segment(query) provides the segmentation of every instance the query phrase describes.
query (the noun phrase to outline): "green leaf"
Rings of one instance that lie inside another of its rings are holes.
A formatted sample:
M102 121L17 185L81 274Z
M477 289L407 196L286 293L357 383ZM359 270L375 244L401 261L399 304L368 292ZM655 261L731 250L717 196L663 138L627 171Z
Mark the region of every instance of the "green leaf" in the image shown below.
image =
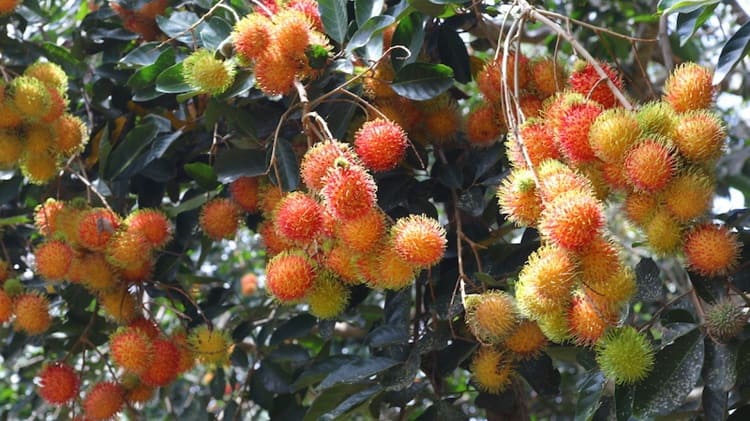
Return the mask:
M156 79L156 91L164 93L182 93L194 90L190 85L185 82L183 75L183 70L182 61L166 69L160 73Z
M714 72L713 83L715 85L719 84L742 59L746 55L750 49L750 22L746 22L735 34L734 33L723 47L719 56L717 65Z
M135 127L130 131L123 141L116 146L109 155L107 161L107 166L104 171L104 178L108 180L114 179L122 173L131 165L156 137L159 131L157 124L152 120L143 119L145 123Z
M83 63L71 54L70 50L49 42L42 43L42 49L49 60L61 66L70 77L78 77L83 74L84 68Z
M183 167L186 173L198 183L198 185L207 190L213 190L219 185L218 180L213 168L209 165L201 162L187 163Z
M704 336L697 328L678 338L671 344L662 349L656 354L653 369L649 376L636 385L633 407L633 415L640 417L649 417L666 414L680 406L691 391L700 377L704 359Z
M6 226L12 226L29 223L30 221L29 217L26 215L17 215L9 217L0 218L0 228Z
M161 53L153 64L143 67L134 73L127 82L127 85L136 90L145 88L154 83L158 76L164 71L175 64L175 49L168 49Z
M198 195L187 200L182 201L178 206L174 206L170 207L168 206L164 208L165 213L171 218L174 218L181 213L190 211L196 209L200 207L219 193L215 191L210 191L209 193L203 194Z
M296 155L290 142L282 138L277 139L276 154L276 164L279 170L281 180L277 180L285 191L293 191L297 189L299 185L299 166Z
M265 152L261 150L253 149L227 149L220 152L216 157L214 164L214 169L218 178L221 183L229 183L243 176L253 177L265 174L267 169L266 165Z
M446 9L445 5L439 5L429 0L408 0L409 5L415 9L429 16L433 17L437 17L443 14L444 10Z
M410 336L408 331L409 330L402 326L386 325L379 326L371 331L368 335L365 341L369 346L376 348L380 348L389 345L406 343Z
M518 371L530 386L538 393L542 396L554 396L558 394L560 390L561 375L559 371L553 366L551 358L545 353L533 360L525 360L519 366Z
M442 64L434 64L417 62L406 65L397 73L391 86L398 94L410 99L420 101L431 99L448 90L453 84L453 72L451 68Z
M661 278L661 273L659 268L651 258L642 258L636 266L635 271L637 287L637 299L644 301L657 301L663 298L665 290Z
M367 44L376 33L380 32L393 23L395 20L392 16L386 15L380 15L378 16L373 16L353 34L346 48L346 51L350 52L357 48L361 47Z
M277 345L288 339L299 338L306 336L310 333L317 322L317 319L309 314L301 314L290 319L277 328L274 332L270 340L270 345Z
M467 83L471 81L471 74L469 62L469 55L466 48L466 44L455 30L444 25L438 29L438 51L441 62L451 67L458 82Z
M326 376L339 367L354 361L356 357L348 355L336 355L315 362L308 368L301 373L292 386L295 391L300 390L323 380Z
M396 49L391 52L391 63L396 71L400 70L404 65L415 62L423 45L425 36L424 23L424 14L414 11L400 21L395 30L392 39L391 46L399 45L408 49L410 53L408 53L402 49Z
M657 10L664 14L681 13L688 13L701 8L705 6L719 2L719 0L661 0L658 5Z
M209 50L214 51L218 49L222 42L229 37L232 31L232 26L223 18L217 16L213 16L205 22L206 24L200 32L200 37L204 47Z
M383 12L384 0L355 0L354 5L355 17L358 27L362 27L371 17L378 16Z
M320 420L328 413L345 401L360 392L368 390L374 387L373 385L364 384L360 385L340 385L327 390L323 393L317 396L302 421L316 421Z
M631 417L633 405L634 393L635 389L633 385L615 385L615 413L617 421L629 421Z
M318 0L318 7L323 24L327 35L333 40L340 44L344 42L348 27L347 4L347 0Z
M701 9L697 9L688 13L679 13L677 19L677 33L679 37L681 46L684 46L685 44L705 22L709 17L713 16L713 12L718 5L718 3L714 3Z
M374 356L375 357L361 358L341 366L332 372L322 381L318 387L319 390L325 390L341 383L346 383L348 384L357 383L398 364L402 362L390 358Z
M162 43L156 42L148 42L140 45L132 50L119 61L121 67L126 67L126 68L147 66L153 64L164 51L171 48L166 46L158 47Z
M336 419L366 402L371 400L376 396L383 391L383 387L377 384L367 388L367 389L351 394L334 408L326 413L321 419L327 421Z
M200 44L200 40L195 36L202 31L205 26L205 21L194 27L195 23L199 21L199 16L192 12L182 11L177 11L172 13L167 17L160 15L156 16L156 21L161 31L170 37L179 41L191 47L196 44Z
M600 401L604 387L605 379L603 374L599 371L592 371L584 378L578 388L579 392L578 400L576 406L575 421L587 421L592 419L600 405Z

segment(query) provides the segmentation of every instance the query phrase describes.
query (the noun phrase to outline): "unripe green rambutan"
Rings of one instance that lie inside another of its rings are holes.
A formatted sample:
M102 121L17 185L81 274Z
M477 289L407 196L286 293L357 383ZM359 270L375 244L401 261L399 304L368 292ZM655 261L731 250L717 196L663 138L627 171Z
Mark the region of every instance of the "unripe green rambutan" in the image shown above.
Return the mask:
M713 73L706 68L691 62L686 62L676 67L672 72L665 83L664 90L664 100L670 104L678 112L710 108L714 99L714 88L712 84Z
M682 244L682 227L666 210L659 210L653 214L645 227L645 232L649 247L655 254L663 256L668 255L672 255L678 252Z
M625 158L624 164L629 181L632 186L638 190L651 193L659 191L665 187L671 180L676 171L677 162L673 148L667 140L659 138L647 138L631 148Z
M514 371L514 365L512 359L509 354L491 346L483 346L475 354L470 366L473 380L476 382L477 388L485 392L495 394L499 393L506 389L510 384Z
M705 310L705 324L706 332L714 339L722 343L726 343L739 335L748 322L748 314L739 306L727 299L724 299L719 301Z
M506 214L509 220L520 226L535 226L538 222L542 209L542 205L531 170L514 168L508 177L504 179L502 184L498 190L497 195L501 213Z
M20 295L24 290L23 284L21 282L18 278L10 278L3 282L2 286L4 291L8 296L13 297Z
M467 324L474 335L481 341L485 343L498 343L503 340L511 333L518 323L518 318L515 303L512 297L507 293L500 291L490 291L482 294L477 294L467 295L465 300L466 312L465 316Z
M687 222L699 217L708 211L710 208L714 192L713 183L710 177L699 171L689 171L673 179L666 187L663 192L663 199L667 209L672 216L679 222Z
M547 204L541 215L539 229L542 235L558 246L570 250L578 250L587 245L601 233L605 221L602 204L590 193L579 190L571 190L560 195Z
M336 279L334 274L329 271L321 271L315 278L313 285L305 298L309 306L309 310L311 314L321 319L331 319L336 317L342 313L348 304L349 298L349 289Z
M625 156L626 152L636 141L639 138L641 131L639 124L633 112L619 108L607 110L600 114L590 128L589 135L589 140L591 148L597 157L606 162L621 162Z
M642 131L646 135L657 135L669 138L673 138L678 118L673 108L667 103L660 101L655 101L644 104L640 107L635 115Z
M213 95L219 95L227 90L232 84L234 80L236 70L233 60L228 60L224 61L216 58L212 52L204 49L199 49L186 58L183 62L183 75L186 82L192 87L202 93L207 93Z
M605 376L612 379L618 384L631 384L645 378L652 369L654 362L654 352L648 340L644 335L637 332L633 327L626 326L624 327L610 330L599 342L596 347L596 360Z
M513 353L517 358L524 359L533 358L538 355L543 348L547 345L547 339L537 323L529 320L522 320L515 328L507 338L503 342L503 346Z
M722 155L726 132L723 121L717 114L704 110L700 110L686 113L680 117L677 123L674 136L674 141L680 154L688 160L696 162L711 162L717 159Z
M20 159L23 152L23 143L15 131L0 130L0 148L3 152L0 156L0 169L10 169L15 167Z
M738 264L742 244L739 240L736 233L731 232L726 226L715 225L711 223L705 223L694 226L686 236L684 244L684 252L687 259L687 263L691 270L709 277L726 275L734 270Z
M7 93L13 107L23 119L31 122L39 120L50 112L52 106L52 102L49 92L43 82L35 78L28 76L19 76L10 82Z
M191 331L187 339L197 359L204 364L214 364L219 366L223 366L229 362L229 357L233 347L232 341L227 332L215 329L211 329L206 325L201 325Z

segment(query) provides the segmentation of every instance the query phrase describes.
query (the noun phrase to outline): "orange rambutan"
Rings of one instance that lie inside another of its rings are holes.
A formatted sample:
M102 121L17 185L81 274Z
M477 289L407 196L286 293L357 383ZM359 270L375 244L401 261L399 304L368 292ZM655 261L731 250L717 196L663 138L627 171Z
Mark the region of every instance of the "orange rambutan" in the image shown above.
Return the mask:
M619 248L611 241L603 237L597 237L590 243L579 251L577 255L580 276L583 283L591 286L596 289L605 285L608 279L619 269L621 265Z
M5 291L5 290L0 288L0 324L10 321L13 315L13 302L11 298Z
M85 212L78 223L77 233L80 245L90 250L97 251L103 251L106 247L109 241L118 229L121 223L120 217L108 209L100 208L95 208Z
M547 345L547 339L537 323L529 320L522 320L506 338L503 342L503 346L513 353L517 358L524 359L528 359L533 358L538 355L543 348Z
M659 198L653 194L634 192L630 192L625 198L623 208L628 219L637 225L642 227L646 226L657 210L659 206Z
M356 152L359 156L366 167L375 172L391 170L397 166L400 161L404 158L408 141L406 134L402 128L396 123L378 117L377 119L365 122L359 130L354 134L354 147Z
M537 320L542 316L547 313L564 308L570 300L571 291L576 281L576 264L571 255L559 247L552 245L547 245L537 250L531 255L519 274L516 286L516 298L519 310L525 316L533 320Z
M391 228L391 238L394 248L404 261L418 268L426 268L436 264L442 259L447 244L446 233L444 229L437 220L430 218L425 215L411 215L407 217L398 219Z
M501 68L495 61L489 61L476 76L477 87L488 103L495 105L499 105L501 101L502 91Z
M119 274L122 281L128 283L138 283L147 281L152 276L155 261L151 255L149 258L137 265L127 267L119 269Z
M496 394L502 392L510 385L512 377L514 373L514 367L511 355L492 346L482 346L475 354L470 365L470 370L472 374L472 378L476 384L478 389L488 393Z
M540 57L530 61L529 65L529 69L531 88L536 91L544 97L548 97L562 90L566 87L566 73L561 63L553 58L545 57Z
M232 40L235 50L240 58L249 62L253 61L265 53L271 41L272 23L268 17L258 13L251 13L243 18L235 24L232 34Z
M344 158L351 163L356 163L358 159L349 145L335 140L317 143L304 154L300 168L300 172L302 180L308 188L313 191L320 191L324 185L324 179L329 170L334 167L334 163L338 157Z
M713 76L711 71L704 67L692 62L686 62L676 67L667 79L664 86L664 100L670 104L676 112L683 112L710 108L713 102L715 90L712 84L712 80Z
M467 325L475 336L484 343L497 343L503 340L511 333L518 323L518 318L516 306L512 297L508 294L502 291L489 291L481 294L471 294L466 296L465 303L465 317Z
M138 309L138 305L134 296L129 293L128 288L121 287L100 292L98 298L99 303L104 313L116 322L120 324L127 324L137 317Z
M302 12L312 24L314 29L322 32L324 29L317 0L289 0L285 6L290 9L296 10Z
M381 100L393 98L398 96L395 91L391 88L391 83L395 76L395 72L389 60L384 60L377 63L373 70L369 68L362 79L362 88L366 97L376 100Z
M607 83L603 79L596 70L595 66L587 62L584 66L572 72L568 79L568 83L573 91L581 94L599 103L605 108L613 108L617 103L617 99ZM623 86L622 80L613 67L606 63L598 63L606 74L608 79L614 84L617 89L622 90Z
M355 219L368 212L375 206L377 186L372 177L363 167L353 164L342 157L335 161L334 167L328 170L321 192L328 210L332 215L341 220Z
M139 381L138 383L131 387L126 389L125 397L126 401L129 405L133 405L144 404L152 400L154 396L155 388L151 386L145 384Z
M716 225L708 222L693 227L686 235L684 245L684 252L687 259L688 267L693 271L707 277L724 276L731 272L737 267L742 246L736 234L732 232L725 226Z
M579 250L591 242L600 234L605 222L603 206L591 193L579 190L571 190L561 194L547 204L540 217L539 228L542 235L561 247L570 250Z
M537 96L533 94L523 94L519 99L518 105L524 118L524 122L527 119L539 117L544 105L544 101ZM511 109L514 115L516 115L515 109Z
M241 291L244 296L250 296L254 294L257 289L258 285L258 281L257 276L253 273L245 273L240 279L240 287Z
M640 135L641 131L638 121L632 111L626 110L619 108L606 110L599 115L591 126L588 135L588 139L591 148L594 154L603 161L612 163L621 162L627 151L631 146L635 144Z
M709 210L714 191L714 187L711 178L699 170L695 170L686 172L674 178L665 188L663 194L663 199L667 209L674 218L680 222L687 222L699 217Z
M258 225L257 231L261 238L266 250L266 254L269 256L273 256L292 247L292 244L278 234L276 229L272 221L265 221Z
M125 391L119 383L103 381L95 384L88 392L85 397L82 405L85 416L87 420L108 420L114 417L122 408L125 402Z
M68 113L64 114L51 125L55 135L55 149L66 158L82 151L87 142L88 130L84 122L78 117Z
M647 242L652 251L659 255L670 255L674 254L679 250L682 243L682 226L666 210L657 210L651 217L644 229L647 238Z
M387 244L374 254L377 260L376 269L377 276L369 282L373 287L391 290L399 290L411 285L415 278L415 269L401 257L392 245Z
M145 335L149 340L153 340L161 334L161 330L155 321L147 319L141 316L139 316L134 319L128 324L128 328L139 331Z
M461 116L457 108L453 102L447 102L444 104L440 104L433 109L425 111L421 120L428 142L432 144L440 144L453 139L458 132L461 126Z
M675 133L673 138L679 153L688 160L696 162L711 162L717 159L722 155L725 140L727 136L723 121L717 114L704 110L700 110L686 113L680 116L675 129Z
M298 10L290 9L285 9L273 16L272 20L274 24L272 32L274 46L278 48L281 56L288 60L294 60L300 57L304 57L305 51L310 43L311 39L312 24L305 14Z
M49 197L45 202L39 205L35 208L34 219L34 223L40 234L46 237L51 237L55 235L58 229L56 221L59 214L65 205L64 202Z
M39 80L49 88L56 90L62 95L66 93L68 86L68 77L63 68L54 63L50 62L37 61L24 70L24 76L29 76Z
M493 107L487 104L483 104L470 112L465 121L464 128L467 140L474 146L483 147L488 147L495 143L504 130L503 125L499 123L496 112Z
M178 375L186 372L192 369L196 363L196 357L192 346L188 340L188 336L184 330L180 329L172 334L171 338L172 342L176 347L179 353L178 370Z
M367 252L373 249L383 238L385 231L385 217L379 209L373 208L367 213L356 219L342 221L337 227L337 236L339 240L349 248L357 252Z
M35 256L36 272L45 279L49 281L60 281L64 279L70 267L71 260L73 259L73 252L72 248L62 241L54 240L43 243L35 249L34 256Z
M139 209L129 215L126 219L125 223L128 232L138 232L146 239L151 248L162 248L171 240L173 229L172 224L164 213L155 209Z
M638 190L645 192L656 192L662 190L669 182L672 178L676 170L677 162L673 149L666 140L655 138L647 138L631 148L625 158L624 165L628 179L631 185Z
M416 127L420 122L422 117L422 113L421 109L417 107L416 102L404 97L397 96L393 98L380 98L376 99L373 105L378 108L385 118L396 123L406 131L410 131Z
M151 244L141 232L137 230L119 230L108 243L105 251L105 255L108 261L114 266L118 268L136 267L141 265L145 261L151 258Z
M152 348L153 356L149 365L141 375L141 379L145 384L156 387L162 387L168 385L178 377L178 365L180 356L177 348L170 340L163 338L155 338L152 342Z
M101 253L85 254L75 259L73 264L77 269L71 267L71 273L77 276L69 276L69 278L77 278L70 281L80 282L88 288L95 291L105 291L115 286L117 282L115 270Z
M567 90L565 91L557 92L556 94L546 99L543 103L542 115L545 122L554 132L560 127L562 118L565 114L570 106L590 102L585 96L578 93Z
M548 159L542 162L537 169L537 173L541 184L540 196L547 202L551 202L559 196L568 192L575 191L583 192L594 196L595 194L591 182L587 178L560 161Z
M216 241L223 239L230 239L234 237L240 225L241 209L231 200L224 198L214 198L203 205L200 216L199 221L200 226L206 236Z
M41 334L47 331L51 324L51 317L49 313L49 302L47 298L39 293L31 292L24 292L14 298L14 310L15 318L13 324L15 330L25 332L30 335L36 335Z
M53 123L58 120L62 117L64 112L68 105L67 98L63 97L58 90L53 88L47 87L50 99L51 106L49 112L45 115L41 117L40 121L48 124Z
M622 162L602 162L600 166L602 176L604 180L608 185L610 190L622 191L626 191L630 190L626 172Z
M555 139L561 151L570 163L577 166L583 163L593 161L596 157L589 142L589 132L590 128L602 111L601 105L591 102L578 103L568 107L567 112L561 117L560 124L555 133Z
M266 286L274 297L283 302L294 302L302 299L312 286L315 275L316 269L312 261L308 258L300 251L285 251L271 258L266 267Z
M39 123L27 126L26 125L23 135L23 139L24 151L27 156L31 155L49 153L53 153L55 148L54 145L55 142L52 131L50 129L49 125Z
M152 340L140 329L129 327L120 329L111 335L109 341L110 355L113 362L127 371L140 375L150 366L153 357Z
M16 129L20 127L23 122L23 120L20 113L12 107L10 99L6 97L4 101L0 101L0 128L9 129Z
M554 134L549 125L544 120L532 118L527 120L519 126L519 132L530 161L532 165L537 166L547 159L559 159L561 155L559 150L555 142ZM517 168L525 168L528 166L519 144L513 135L509 135L506 144L506 153L511 164Z
M593 300L589 298L586 294L581 292L574 295L573 301L568 313L568 322L574 341L581 346L593 346L603 335L608 327L613 326L616 322L617 315L604 308L597 308Z
M250 177L244 176L238 178L229 184L229 190L231 197L245 212L254 213L259 210L259 184L258 177Z
M66 404L76 398L78 394L80 385L80 379L72 367L61 361L58 361L44 366L38 376L38 394L49 404L58 406Z
M16 131L0 130L0 149L5 152L0 157L0 169L10 169L15 167L22 156L24 146Z
M287 94L292 90L295 78L295 68L289 64L279 50L279 46L274 44L267 49L265 54L258 57L254 68L255 72L257 86L263 93L270 96Z
M274 225L278 234L287 241L303 245L309 244L319 235L323 219L323 209L322 205L309 195L301 192L293 192L288 194L280 201L274 214Z
M507 215L508 219L519 226L536 226L542 210L542 203L538 194L535 181L531 170L516 167L511 172L509 176L504 179L502 184L497 191L497 196L501 213Z
M343 244L337 242L326 252L323 264L324 267L330 270L340 277L342 281L348 284L356 284L362 282L357 263L357 261L360 256L355 252L350 249ZM400 275L396 280L401 280ZM397 255L394 250L393 254Z

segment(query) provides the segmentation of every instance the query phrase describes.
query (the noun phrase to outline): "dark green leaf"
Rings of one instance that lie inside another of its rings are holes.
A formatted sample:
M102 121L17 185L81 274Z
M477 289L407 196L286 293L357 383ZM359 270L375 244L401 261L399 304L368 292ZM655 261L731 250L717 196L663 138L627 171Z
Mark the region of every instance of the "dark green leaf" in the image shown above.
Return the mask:
M160 42L150 42L139 45L118 61L122 67L138 67L147 66L153 64L156 60L168 47L164 46L159 48Z
M200 40L196 36L204 29L205 23L201 23L193 27L199 19L199 16L192 12L182 11L177 11L172 13L167 17L160 15L156 16L156 21L160 29L168 36L192 47L194 44L200 44Z
M293 385L294 390L300 390L323 380L326 376L339 367L354 361L357 357L346 355L338 355L318 361L301 373L295 381Z
M719 56L718 61L713 78L713 84L717 85L726 77L735 66L747 54L750 49L750 22L747 22L734 33L723 47Z
M737 349L735 345L718 344L710 340L705 341L705 360L702 374L705 386L717 391L728 392L734 387L737 376Z
M388 15L381 15L377 16L373 16L353 34L346 48L347 51L352 51L367 44L374 35L384 29L395 21L393 17Z
M584 377L578 389L579 391L578 400L576 404L576 410L575 421L586 421L591 419L600 405L600 401L604 387L605 377L600 371L593 371Z
M185 93L194 89L184 81L182 63L180 62L166 69L157 76L156 81L156 91L164 93Z
M217 154L214 165L214 169L218 178L221 183L229 183L240 177L245 176L253 177L265 174L266 170L266 166L265 151L254 149L226 149Z
M339 404L320 418L322 420L334 420L348 412L356 407L369 400L379 393L381 393L383 389L378 383L366 389L349 395Z
M681 13L688 13L714 3L718 3L719 0L661 0L658 5L657 10L664 14Z
M284 191L293 191L297 189L299 185L299 164L295 153L290 142L282 138L277 139L276 154L276 163L280 174L281 180L277 180L281 185Z
M408 0L409 5L415 9L427 15L432 17L436 17L441 15L445 9L445 5L439 5L429 0Z
M232 27L224 18L213 16L205 22L205 25L200 32L200 37L204 47L209 50L213 51L217 50L223 41L231 35Z
M702 404L702 414L706 420L723 420L727 418L728 402L728 391L717 390L707 386L703 390L701 398Z
M617 421L629 421L631 418L635 388L633 385L615 385L615 412Z
M459 82L463 83L467 83L471 81L471 75L468 52L466 48L466 44L461 38L455 29L445 26L441 26L438 31L438 50L441 62L451 67L453 71L455 79Z
M737 352L737 357L736 374L741 384L747 384L750 379L750 339L745 339L740 345Z
M657 301L663 298L665 291L661 279L661 273L659 268L651 258L642 258L636 266L635 270L637 287L637 299L644 301Z
M359 385L340 385L329 389L318 395L305 415L303 421L318 421L330 411L352 396L362 391L368 390L375 386L368 384L361 384Z
M324 390L341 383L357 383L385 370L396 365L401 363L400 361L382 357L370 357L368 358L360 358L339 367L328 375L319 385L317 389Z
M339 44L343 44L347 31L348 27L347 4L347 0L318 0L318 7L322 21L328 36Z
M424 42L425 35L424 26L424 15L418 12L412 12L406 17L401 19L394 32L392 39L391 45L395 46L399 45L405 47L409 52L402 49L396 49L391 52L391 61L393 66L396 71L400 70L404 65L415 62L417 58Z
M112 180L122 173L129 166L134 163L139 156L157 136L159 129L156 123L150 121L135 127L127 134L124 140L117 145L109 155L107 162L107 166L104 171L105 179Z
M410 99L419 101L431 99L448 90L453 84L453 72L450 67L440 64L434 64L417 62L406 65L402 69L398 71L391 87L400 95Z
M154 83L158 76L164 71L175 64L175 53L173 49L168 49L161 53L153 64L143 67L134 73L126 84L134 89L143 89Z
M183 167L186 173L198 183L198 185L207 190L213 190L219 185L217 176L211 166L207 164L199 162L185 164Z
M210 383L211 394L215 399L220 400L223 398L225 390L226 380L225 373L223 368L219 367L215 372L214 376Z
M315 317L305 313L288 320L276 329L271 337L270 344L275 345L292 338L300 338L306 336L311 332L317 321Z
M727 421L744 421L750 418L750 403L739 408L732 413L727 419Z
M712 16L715 9L718 5L718 1L701 9L697 9L688 13L679 13L677 19L677 30L680 40L680 45L683 46L705 22L708 18Z
M291 383L289 379L289 375L278 365L268 360L263 360L254 375L259 378L264 388L270 392L283 394L291 392Z
M362 27L370 18L381 14L383 10L384 0L355 0L354 5L355 17L358 27Z
M634 397L633 414L639 417L649 417L669 413L681 405L693 388L700 376L704 358L704 336L697 328L678 338L671 344L659 351L655 357L654 369L649 376L637 384Z
M366 343L374 348L378 348L394 344L406 343L410 336L408 330L404 327L388 325L381 325L371 331L366 338Z
M78 77L83 73L84 69L83 63L71 54L70 50L49 42L45 42L42 46L46 56L50 61L60 65L70 77Z
M553 367L551 358L545 353L533 360L525 360L519 365L518 372L534 390L542 396L553 396L559 394L561 377L559 371Z

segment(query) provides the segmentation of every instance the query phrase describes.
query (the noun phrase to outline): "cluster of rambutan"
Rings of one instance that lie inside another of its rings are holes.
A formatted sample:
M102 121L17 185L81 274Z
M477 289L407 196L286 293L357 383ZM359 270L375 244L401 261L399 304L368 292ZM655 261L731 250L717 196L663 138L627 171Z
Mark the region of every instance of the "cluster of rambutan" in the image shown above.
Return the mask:
M295 80L315 79L326 61L330 47L327 38L322 32L323 28L316 0L292 0L282 5L272 2L267 2L271 7L259 8L236 23L232 37L235 52L241 63L253 66L258 87L267 95L284 95L293 90Z
M24 288L23 284L16 278L10 278L6 263L2 262L3 270L0 279L0 315L0 325L12 321L14 330L31 335L38 335L47 331L53 322L49 312L49 302L46 296L40 292Z
M23 173L32 183L43 184L54 178L62 167L65 161L82 150L88 138L87 128L79 118L66 112L68 104L67 92L68 82L67 75L58 65L48 62L37 62L26 69L23 74L6 83L0 81L0 150L4 151L0 158L0 169L8 169L20 166Z

